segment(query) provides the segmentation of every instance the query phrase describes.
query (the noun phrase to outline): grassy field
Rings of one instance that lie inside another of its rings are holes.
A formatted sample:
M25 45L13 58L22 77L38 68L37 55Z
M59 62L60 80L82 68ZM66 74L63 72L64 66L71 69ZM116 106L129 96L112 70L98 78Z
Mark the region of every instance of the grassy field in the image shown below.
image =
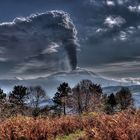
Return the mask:
M10 118L3 120L0 121L0 140L139 140L140 138L140 111L132 111L128 110L130 111L125 111L118 113L114 115L108 115L101 113L92 112L88 114L81 116L69 116L57 118L45 118L41 117L35 118L22 116L18 116Z

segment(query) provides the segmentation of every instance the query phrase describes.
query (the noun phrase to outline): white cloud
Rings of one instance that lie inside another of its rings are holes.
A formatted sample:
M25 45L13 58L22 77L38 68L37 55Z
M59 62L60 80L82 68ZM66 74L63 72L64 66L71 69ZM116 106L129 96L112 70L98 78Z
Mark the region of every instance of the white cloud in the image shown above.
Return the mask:
M126 22L125 19L119 16L115 17L111 16L109 16L105 18L104 24L111 28L115 27L115 26L119 27L125 23Z
M132 84L140 85L140 78L127 77L125 78L121 78L121 81L124 82L130 82Z
M5 62L9 60L6 58L2 58L1 56L0 61L1 62Z
M131 12L135 12L139 13L140 11L140 5L136 6L128 6L128 8Z
M115 6L115 5L114 1L110 0L107 0L106 3L108 6Z
M120 40L125 41L127 40L127 33L123 31L121 31L120 34Z
M53 42L49 44L47 48L43 50L41 54L46 54L57 53L60 46L59 44Z

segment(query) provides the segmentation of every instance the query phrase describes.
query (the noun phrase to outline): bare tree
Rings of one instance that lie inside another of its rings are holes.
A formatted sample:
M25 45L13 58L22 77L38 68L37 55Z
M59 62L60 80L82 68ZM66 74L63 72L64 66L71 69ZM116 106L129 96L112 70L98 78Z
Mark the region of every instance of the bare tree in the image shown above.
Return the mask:
M33 106L33 114L34 116L38 116L40 112L40 107L39 106L41 101L42 101L48 98L46 94L45 90L43 90L41 86L36 86L34 87L30 87L28 88L29 98L29 102L31 106L32 108Z
M74 87L72 91L73 91L73 96L72 94L73 102L72 100L74 108L76 109L79 114L83 113L83 111L87 112L89 111L93 111L95 108L98 103L99 105L99 102L101 98L102 94L102 90L100 86L101 85L93 84L92 81L88 80L82 80L81 82Z

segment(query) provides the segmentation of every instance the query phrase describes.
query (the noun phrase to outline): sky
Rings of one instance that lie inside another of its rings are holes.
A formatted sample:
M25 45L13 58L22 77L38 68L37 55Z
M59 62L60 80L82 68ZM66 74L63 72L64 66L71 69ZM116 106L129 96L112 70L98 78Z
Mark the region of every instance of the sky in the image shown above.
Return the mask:
M81 67L108 77L127 79L129 78L140 79L140 38L140 0L5 0L0 2L0 75L1 79L14 78L14 77L31 78L49 75L56 72L74 69L77 67Z

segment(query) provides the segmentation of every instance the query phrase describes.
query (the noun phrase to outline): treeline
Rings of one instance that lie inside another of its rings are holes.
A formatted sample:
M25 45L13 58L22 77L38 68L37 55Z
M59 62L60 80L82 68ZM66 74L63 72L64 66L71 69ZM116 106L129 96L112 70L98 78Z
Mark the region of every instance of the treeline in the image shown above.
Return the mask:
M22 85L17 85L19 86L14 86L13 90L10 92L6 94L1 88L0 91L0 116L3 117L8 117L20 114L22 115L35 116L39 115L40 111L41 111L39 107L40 101L43 100L48 99L47 95L46 94L45 90L43 90L41 86L30 87L26 87Z
M46 92L44 91L42 87L38 86L30 87L26 87L22 85L15 86L11 92L7 94L1 89L0 90L0 113L1 117L9 117L11 116L20 114L29 116L33 116L35 117L41 115L50 116L48 115L54 116L58 116L72 114L76 114L80 115L85 113L94 112L104 112L108 114L113 114L116 112L124 110L129 108L133 108L134 106L134 101L132 97L132 94L128 88L124 87L121 88L117 93L113 93L109 95L103 93L103 91L100 85L96 84L89 80L83 80L80 82L72 88L70 87L68 83L63 83L57 88L57 92L54 95L53 100L52 98L53 103L52 105L46 104L43 108L39 106L42 101L46 101L49 99Z
M58 87L57 92L54 96L53 100L55 104L55 111L57 111L56 115L57 114L64 114L62 115L71 114L78 114L80 115L84 113L94 112L104 112L108 114L113 114L116 112L117 112L130 108L134 108L134 99L133 99L131 91L127 88L126 87L122 87L117 93L113 93L108 95L103 93L103 91L100 85L96 84L89 80L83 80L76 85L76 86L71 89L68 84L69 83L63 83Z

